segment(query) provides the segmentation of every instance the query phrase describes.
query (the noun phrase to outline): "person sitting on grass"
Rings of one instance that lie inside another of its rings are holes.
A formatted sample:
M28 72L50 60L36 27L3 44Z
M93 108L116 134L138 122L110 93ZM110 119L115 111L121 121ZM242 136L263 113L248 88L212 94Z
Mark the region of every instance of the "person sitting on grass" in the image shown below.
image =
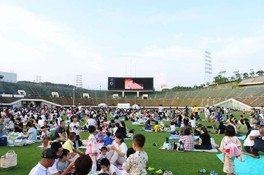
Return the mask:
M244 145L243 143L246 152L243 153L246 154L252 157L256 158L260 158L260 156L258 152L260 151L254 147L255 143L255 141L254 140L258 138L262 138L263 140L264 136L264 127L260 127L260 123L258 122L256 125L256 127L250 131L250 132L247 136L244 142Z
M63 119L60 123L60 125L56 130L53 137L53 140L58 140L64 142L67 140L63 135L64 132L65 134L65 127L64 129L65 125L65 121Z
M53 166L54 163L56 158L57 158L56 151L50 148L45 149L42 153L41 160L34 168L32 168L29 174L30 175L45 175L49 174L48 168Z
M76 153L82 155L83 153L77 149L74 148L74 144L76 140L76 134L75 132L71 132L69 136L69 139L64 143L62 147L65 149L66 149L71 153L69 154L73 157L76 156Z
M22 124L21 119L19 116L17 119L16 117L16 122L14 126L14 132L23 132L23 122Z
M156 121L154 127L153 128L153 132L160 132L161 128L161 126L158 121Z
M214 132L219 135L220 134L224 134L225 128L225 124L224 126L223 121L220 121L218 128L217 128L215 124L214 124L213 128L214 126Z
M104 145L105 146L111 145L113 141L113 139L111 137L111 133L110 132L106 132L105 136L102 138Z
M69 160L69 151L67 149L63 149L63 152L58 161L56 167L57 165L57 168L59 172L60 173L64 172L67 168L70 163Z
M122 175L121 169L120 171L116 166L115 167L112 163L111 165L110 162L107 158L105 158L100 161L101 169L100 173L108 173L110 175Z
M206 130L205 126L202 126L200 131L201 133L199 140L199 144L195 144L194 147L196 149L203 149L208 150L212 149L211 140L211 138L209 134L208 133L207 128Z
M124 163L123 166L123 171L126 171L127 174L136 175L146 175L147 173L146 168L146 164L148 160L148 156L146 152L142 150L145 143L145 136L141 134L136 134L133 138L132 146L135 153L131 154Z
M148 117L147 121L145 122L144 129L147 130L152 130L152 126L151 123L152 119L152 115L149 114Z
M115 136L115 140L112 144L107 147L109 151L107 157L113 165L114 164L118 164L122 165L125 162L127 150L128 149L127 146L124 141L123 136L122 134L118 133Z
M194 139L192 135L191 136L191 131L190 127L185 127L183 131L183 135L180 136L179 142L182 142L184 145L184 150L187 151L193 151L194 147Z
M28 130L28 132L22 136L25 137L26 137L28 141L32 142L36 142L37 140L37 130L36 130L31 122L28 122L26 127Z

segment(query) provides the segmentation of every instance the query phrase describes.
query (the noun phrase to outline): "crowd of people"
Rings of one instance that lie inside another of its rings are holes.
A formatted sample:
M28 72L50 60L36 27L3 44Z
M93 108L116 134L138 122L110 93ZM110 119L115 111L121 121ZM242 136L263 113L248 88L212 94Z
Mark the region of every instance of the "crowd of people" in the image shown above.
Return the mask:
M201 113L204 113L204 121L212 123L213 132L217 134L225 134L219 148L223 153L224 171L228 174L234 174L234 157L244 160L240 153L231 158L226 146L230 142L234 143L241 152L243 145L245 149L243 153L259 159L259 151L264 151L262 143L264 138L263 117L264 110L254 110L251 119L246 118L243 114L237 120L228 109L213 106L201 109L196 106L191 108L186 106L184 109L175 108L175 109L170 108L164 109L161 104L157 109L138 109L116 110L109 108L73 108L69 109L63 108L0 108L1 115L0 122L0 134L8 134L12 132L18 133L22 133L20 139L26 139L30 142L42 141L44 147L48 147L50 142L50 149L45 149L42 154L40 162L31 170L30 174L58 174L86 174L90 171L96 171L113 175L124 174L147 174L146 165L148 158L147 153L142 150L145 143L145 136L141 134L134 135L134 131L127 129L125 122L120 120L121 117L132 122L137 121L144 121L144 129L156 132L163 131L166 127L173 135L179 135L179 143L182 144L185 151L191 151L195 149L199 149L208 150L213 148L212 139L206 126L197 124L197 121L202 121ZM235 137L240 135L246 129L247 135L243 144ZM127 138L133 138L132 147L130 149L123 140ZM89 138L81 138L81 132L89 132ZM199 136L198 142L194 142L194 135ZM85 147L85 152L80 151L79 147ZM166 126L164 122L169 122L171 126Z
M7 134L14 132L24 132L22 138L35 142L39 139L43 143L43 147L49 147L50 142L50 149L47 149L42 153L41 160L30 172L31 175L40 173L45 174L87 174L86 167L80 173L76 167L76 162L83 161L90 162L91 164L89 171L111 174L111 175L132 174L147 174L146 169L146 163L148 159L147 153L142 150L145 143L145 136L141 134L134 135L133 131L129 133L124 121L120 121L120 116L124 116L125 110L113 111L110 109L94 109L90 108L80 109L76 108L70 109L55 108L57 109L45 108L40 109L18 108L1 108L0 129L0 133ZM129 137L133 140L132 145L129 149L124 140ZM81 138L80 132L89 132L89 138ZM81 146L86 150L83 152L79 150ZM112 119L109 121L107 116L111 115ZM55 132L50 132L52 127ZM81 122L86 124L81 126ZM10 123L14 124L12 127Z

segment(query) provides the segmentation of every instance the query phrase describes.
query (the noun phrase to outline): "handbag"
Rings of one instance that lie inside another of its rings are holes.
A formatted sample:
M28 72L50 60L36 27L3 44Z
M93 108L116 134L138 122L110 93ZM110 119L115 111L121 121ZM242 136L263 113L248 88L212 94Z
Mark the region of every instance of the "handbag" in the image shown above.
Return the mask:
M14 167L17 165L17 155L14 150L10 150L3 156L1 156L0 161L0 168L5 168L3 169Z
M225 152L228 153L230 158L238 156L242 154L241 151L235 143L234 144L230 138L229 137L229 142L226 144L224 148L225 148Z
M256 138L254 141L255 145L254 143L254 148L260 151L264 152L264 140L261 139L263 138Z

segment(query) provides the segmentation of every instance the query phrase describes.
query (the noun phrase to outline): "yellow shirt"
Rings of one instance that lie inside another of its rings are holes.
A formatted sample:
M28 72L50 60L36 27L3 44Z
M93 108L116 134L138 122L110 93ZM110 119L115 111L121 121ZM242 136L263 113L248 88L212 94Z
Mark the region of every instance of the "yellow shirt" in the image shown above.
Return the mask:
M156 132L159 132L161 128L161 126L162 125L158 124L156 125L155 125L153 129L155 133Z
M62 147L65 149L67 149L71 154L73 152L74 146L73 148L74 143L70 140L68 139L63 145Z
M198 107L194 107L194 112L198 112Z

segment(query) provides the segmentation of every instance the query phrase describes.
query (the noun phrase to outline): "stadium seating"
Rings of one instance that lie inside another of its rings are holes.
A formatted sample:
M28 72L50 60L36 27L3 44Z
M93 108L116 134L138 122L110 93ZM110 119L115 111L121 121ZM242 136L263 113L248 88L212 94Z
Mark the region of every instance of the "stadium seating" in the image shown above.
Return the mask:
M70 85L46 83L38 83L22 81L17 83L9 83L0 81L0 94L18 94L17 90L23 90L27 93L25 98L39 98L63 105L73 105L73 103L76 105L96 106L100 103L105 103L110 106L117 105L117 103L121 103L140 104L140 106L158 106L161 104L167 107L175 107L192 106L196 105L199 106L203 106L212 105L222 101L230 98L234 98L242 102L251 106L259 106L264 105L264 85L245 86L236 88L209 88L197 90L179 91L165 90L167 91L158 91L145 93L143 94L148 94L148 99L142 99L141 97L143 93L140 94L140 97L136 97L136 93L132 93L126 92L124 98L120 97L122 96L121 92L114 92L103 90L90 90L82 88L78 88ZM0 103L10 103L18 98L0 98ZM51 92L58 92L59 98L51 97ZM119 98L115 99L111 98L113 94L119 94ZM88 93L90 98L83 98L83 93Z

